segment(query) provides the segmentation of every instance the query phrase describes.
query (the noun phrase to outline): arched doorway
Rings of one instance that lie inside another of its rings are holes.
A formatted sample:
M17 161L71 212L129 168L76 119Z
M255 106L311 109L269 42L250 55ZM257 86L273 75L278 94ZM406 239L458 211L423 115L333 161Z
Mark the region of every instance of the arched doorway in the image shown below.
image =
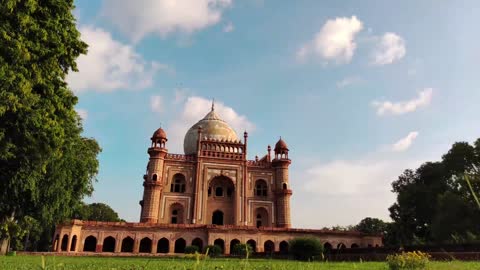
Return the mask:
M173 224L183 224L184 222L184 206L179 203L175 203L170 206L170 223Z
M324 249L325 253L330 253L332 249L332 245L328 242L324 243Z
M121 251L122 252L133 252L134 240L130 237L128 236L122 240Z
M174 253L185 253L186 241L182 238L175 240Z
M169 240L165 238L163 238L159 240L157 244L157 253L168 253L169 251Z
M275 247L274 249L274 244L271 240L267 240L264 244L264 251L266 254L270 254L274 253L275 249L274 251Z
M269 225L268 213L267 209L264 208L264 207L260 207L256 209L255 210L254 214L255 214L256 227L258 228L263 226L266 227L270 227L271 225L270 223Z
M90 235L85 239L83 251L86 252L95 252L96 248L97 240L95 236Z
M257 250L256 245L256 241L255 241L252 239L251 239L247 241L247 244L251 246L249 247L251 247L253 252L256 252Z
M228 177L222 175L214 177L209 183L206 192L208 194L207 203L207 216L212 218L212 224L221 225L231 225L235 224L234 214L236 197L235 194L235 186L232 180ZM222 213L220 221L220 213L214 213L218 211Z
M76 249L77 236L75 234L72 239L71 244L70 251L75 251Z
M195 238L192 242L192 246L197 246L200 253L201 251L202 253L203 247L203 241L199 238Z
M255 182L254 195L257 197L267 197L268 193L268 188L266 180L260 179Z
M114 237L110 236L109 236L105 238L103 242L102 252L114 252L115 250L116 241Z
M62 238L61 247L61 251L68 251L68 236L66 233Z
M186 190L186 184L185 177L182 173L178 173L173 176L173 177L171 185L170 192L180 193L184 193Z
M221 249L222 250L222 254L226 253L225 252L225 243L223 239L217 239L214 241L214 245L219 246Z
M280 241L279 249L281 254L288 254L289 246L288 242L286 241L282 241L281 243Z
M217 225L224 225L224 215L222 211L218 210L217 210L213 212L212 217L212 224Z
M240 244L240 241L238 239L234 239L230 241L230 254L238 255L239 254L234 254L235 246L236 245Z
M355 243L354 242L351 246L351 248L359 248L359 245Z
M337 249L341 249L339 250L344 249L346 248L346 245L342 243L340 243L337 245Z
M141 238L139 249L139 253L151 253L152 241L150 238L146 237L142 239Z

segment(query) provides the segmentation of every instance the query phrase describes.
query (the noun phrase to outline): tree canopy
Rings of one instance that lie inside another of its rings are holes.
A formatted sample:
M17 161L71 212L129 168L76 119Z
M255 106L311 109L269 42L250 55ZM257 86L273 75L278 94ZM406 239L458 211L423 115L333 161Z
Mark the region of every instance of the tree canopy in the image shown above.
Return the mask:
M95 140L81 137L82 128L81 119L73 109L78 99L69 89L65 79L68 72L77 70L75 60L81 54L86 53L87 45L81 41L72 12L74 7L73 0L28 0L24 1L12 0L4 0L0 6L0 75L0 199L0 223L19 221L28 216L36 220L43 226L49 226L71 216L73 210L85 195L91 194L99 165L97 158L100 148Z
M401 244L419 244L433 242L462 242L474 240L480 240L480 210L475 200L475 194L480 194L480 185L478 168L480 164L480 138L472 145L466 142L460 142L454 143L448 152L442 156L441 161L425 163L415 170L405 170L392 185L393 190L397 195L397 201L389 208L391 217L394 221L398 240ZM471 190L464 175L472 176Z
M124 221L118 217L118 213L113 210L109 205L102 203L93 203L87 205L83 204L76 212L73 217L77 219L95 221L100 221L115 222Z

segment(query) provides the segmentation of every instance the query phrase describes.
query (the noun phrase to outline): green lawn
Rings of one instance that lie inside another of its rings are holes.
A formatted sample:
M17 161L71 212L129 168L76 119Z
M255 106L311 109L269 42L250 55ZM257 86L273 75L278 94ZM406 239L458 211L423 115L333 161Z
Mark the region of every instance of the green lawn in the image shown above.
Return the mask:
M352 263L342 262L328 263L312 262L314 263L279 260L261 260L257 259L248 261L236 259L210 259L203 261L197 262L193 259L167 258L129 258L107 257L65 257L61 256L57 257L45 256L46 265L46 269L85 269L92 270L109 269L122 270L147 269L151 270L156 269L160 270L177 269L218 270L235 269L266 270L273 269L277 270L316 269L327 269L331 270L342 269L363 269L365 270L388 269L385 263L377 262ZM42 256L0 256L0 270L26 269L42 269ZM480 262L432 262L428 269L451 270L470 269L480 270Z

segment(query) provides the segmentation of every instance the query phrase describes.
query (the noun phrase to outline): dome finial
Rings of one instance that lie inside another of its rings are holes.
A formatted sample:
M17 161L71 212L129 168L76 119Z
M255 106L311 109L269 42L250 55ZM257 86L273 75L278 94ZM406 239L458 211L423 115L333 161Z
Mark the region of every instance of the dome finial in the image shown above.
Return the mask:
M214 111L215 101L214 97L212 100L211 112L212 111Z

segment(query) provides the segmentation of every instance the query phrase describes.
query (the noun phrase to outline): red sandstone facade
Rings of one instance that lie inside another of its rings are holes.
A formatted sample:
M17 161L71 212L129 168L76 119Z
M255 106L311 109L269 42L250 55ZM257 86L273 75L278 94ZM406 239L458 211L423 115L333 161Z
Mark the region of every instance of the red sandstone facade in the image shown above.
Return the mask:
M266 155L260 159L247 160L248 133L244 132L243 141L238 139L234 130L224 121L219 118L212 104L212 110L186 133L184 144L185 154L170 154L166 148L167 140L166 132L160 128L153 134L151 146L148 150L149 160L143 183L144 189L143 200L140 201L141 213L140 223L124 223L92 222L75 220L57 227L53 247L54 251L83 252L183 253L185 246L196 245L201 248L208 244L218 244L228 255L235 243L249 243L258 252L286 252L288 248L288 240L300 236L317 236L327 248L364 247L381 245L381 237L364 235L357 232L344 232L321 230L291 229L290 210L290 198L292 194L289 184L289 166L291 162L288 156L289 150L286 143L281 139L275 145L273 156L269 145Z

